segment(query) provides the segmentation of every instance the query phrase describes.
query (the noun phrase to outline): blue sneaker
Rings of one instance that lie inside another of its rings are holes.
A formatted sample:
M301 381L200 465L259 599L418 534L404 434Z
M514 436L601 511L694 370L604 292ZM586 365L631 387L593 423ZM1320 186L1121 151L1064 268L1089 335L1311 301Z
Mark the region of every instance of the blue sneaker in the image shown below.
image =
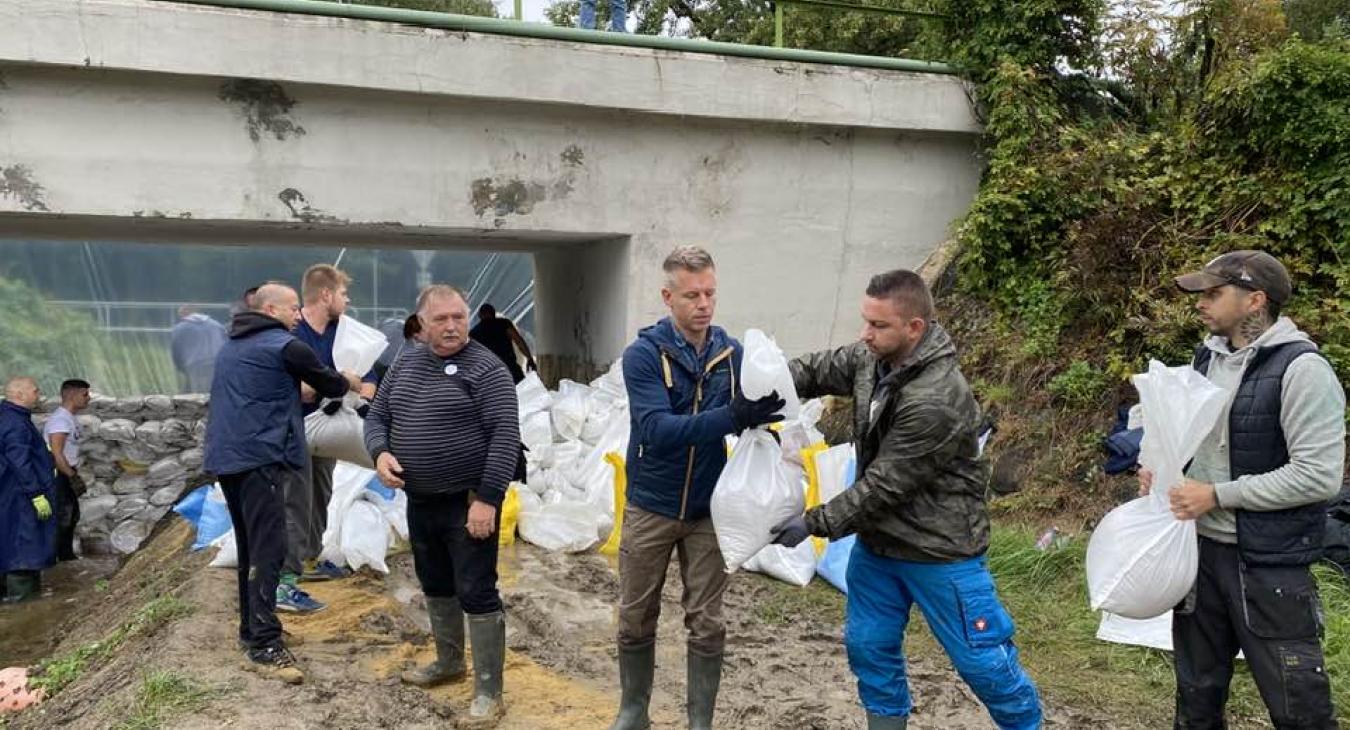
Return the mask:
M306 571L300 579L302 582L310 582L334 580L348 577L353 573L349 569L339 566L328 560L323 560L317 562L312 569Z
M326 605L318 601L302 590L284 583L278 586L276 606L277 610L294 613L312 613L324 609Z

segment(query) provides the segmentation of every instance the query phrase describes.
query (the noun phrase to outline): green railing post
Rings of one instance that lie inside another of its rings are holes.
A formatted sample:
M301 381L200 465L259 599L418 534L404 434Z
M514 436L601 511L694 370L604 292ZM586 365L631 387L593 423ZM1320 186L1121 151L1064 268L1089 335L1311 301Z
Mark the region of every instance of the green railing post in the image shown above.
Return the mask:
M783 33L784 27L783 6L782 2L774 2L774 17L775 27L774 46L779 48L783 47Z
M514 19L518 21L522 20L523 16L522 5L522 0L514 0Z

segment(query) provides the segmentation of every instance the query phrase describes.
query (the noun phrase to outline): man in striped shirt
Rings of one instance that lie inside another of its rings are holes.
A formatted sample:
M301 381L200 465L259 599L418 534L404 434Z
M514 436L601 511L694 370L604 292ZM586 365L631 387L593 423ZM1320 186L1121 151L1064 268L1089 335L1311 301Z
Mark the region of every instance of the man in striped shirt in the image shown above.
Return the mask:
M409 497L408 520L416 573L425 595L438 657L431 665L405 674L404 680L424 687L457 680L465 676L464 625L466 613L473 650L475 693L469 712L459 723L460 728L493 728L506 711L501 698L505 640L504 614L497 584L499 510L520 454L517 400L512 378L501 361L487 348L469 338L469 307L463 295L452 286L434 285L422 290L416 310L422 329L422 341L410 344L388 370L365 421L365 442L383 482L392 487L405 489Z

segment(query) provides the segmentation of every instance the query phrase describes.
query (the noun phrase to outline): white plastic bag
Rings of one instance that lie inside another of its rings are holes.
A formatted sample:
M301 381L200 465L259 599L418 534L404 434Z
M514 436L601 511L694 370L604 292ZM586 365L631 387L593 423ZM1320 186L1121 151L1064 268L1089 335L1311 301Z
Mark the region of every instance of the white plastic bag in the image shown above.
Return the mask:
M342 526L350 507L364 495L365 485L376 475L374 471L343 462L339 462L334 469L332 491L328 506L326 527L321 539L322 543L320 558L338 565L345 564L342 545Z
M760 330L752 328L746 331L743 341L744 353L741 369L741 387L746 399L754 400L765 397L775 391L786 402L781 412L787 421L798 418L800 405L787 360L782 352L773 340Z
M549 414L545 411L540 411L529 415L522 420L520 426L521 440L531 452L551 445L553 441L553 433Z
M364 445L364 421L344 399L344 406L331 416L318 409L305 418L306 439L308 451L311 455L348 462L367 468L375 467Z
M552 421L555 430L563 440L575 440L579 438L587 417L587 408L590 392L590 387L565 379L560 382L560 388L552 407Z
M519 415L522 422L532 414L548 410L552 404L552 397L540 379L537 373L532 371L526 374L525 378L516 385Z
M749 429L741 434L714 489L710 506L713 523L728 572L733 572L772 541L772 528L804 511L804 497L800 484L792 480L782 460L782 450L771 433L761 429Z
M337 369L354 373L358 376L363 376L370 371L378 358L388 345L388 339L383 333L343 314L338 321L333 347L333 360Z
M522 539L547 550L571 553L584 551L599 542L600 521L593 506L588 504L561 502L554 504L543 504L536 506L532 503L527 507L522 493L522 510L519 516L517 529Z
M385 558L388 548L390 527L378 505L361 498L352 504L344 517L341 532L341 546L346 565L354 571L367 565L382 573L388 573Z
M238 567L237 548L234 531L232 529L210 544L218 546L218 551L214 558L208 563L208 567L233 568Z
M1136 620L1157 617L1184 599L1194 583L1198 568L1198 545L1194 520L1176 520L1169 508L1169 489L1183 481L1183 469L1212 429L1226 404L1226 393L1189 366L1168 367L1151 360L1147 374L1135 375L1133 381L1141 397L1145 424L1140 464L1154 472L1152 493L1119 506L1107 514L1092 534L1085 559L1091 607Z
M791 548L774 544L768 545L743 564L743 569L768 575L793 585L804 586L810 583L816 572L816 556L813 542L808 539Z

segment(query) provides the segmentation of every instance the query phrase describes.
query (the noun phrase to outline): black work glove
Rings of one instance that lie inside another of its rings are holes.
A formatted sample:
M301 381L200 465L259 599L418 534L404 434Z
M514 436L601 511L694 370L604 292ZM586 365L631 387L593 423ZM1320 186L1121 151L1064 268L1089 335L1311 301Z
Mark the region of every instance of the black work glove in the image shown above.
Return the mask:
M795 547L811 535L803 515L797 515L772 528L773 543L791 548Z
M737 392L730 406L734 423L738 431L766 424L782 421L785 417L778 412L785 406L785 400L779 396L776 390L768 395L754 401L746 399L743 393Z
M343 403L342 399L333 399L324 404L321 409L325 415L332 416L336 414L341 410Z
M355 411L360 419L365 420L370 409L370 405L367 401L362 401Z

